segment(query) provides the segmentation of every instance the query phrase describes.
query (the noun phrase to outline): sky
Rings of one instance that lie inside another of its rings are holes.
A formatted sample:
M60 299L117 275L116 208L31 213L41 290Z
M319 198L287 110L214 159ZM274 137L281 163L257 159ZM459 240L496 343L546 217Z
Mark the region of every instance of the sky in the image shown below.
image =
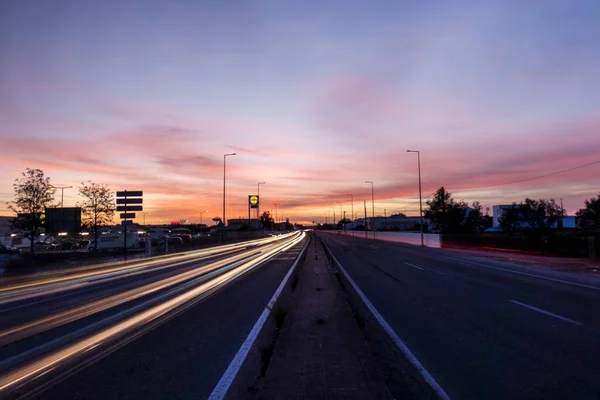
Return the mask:
M489 1L289 1L105 0L101 1L7 0L0 2L0 215L11 215L5 204L13 199L12 183L27 167L42 169L54 185L76 186L65 190L65 207L78 203L77 186L86 181L107 184L113 190L143 190L147 223L208 219L222 215L223 154L236 152L226 161L227 218L247 217L248 195L255 195L260 181L261 209L297 222L323 221L341 210L363 216L365 203L371 210L371 185L364 180L374 181L375 215L402 213L418 215L418 181L417 156L406 149L420 150L424 198L443 185L458 199L481 202L485 207L521 201L526 197L562 199L570 215L600 191L600 3L596 0Z

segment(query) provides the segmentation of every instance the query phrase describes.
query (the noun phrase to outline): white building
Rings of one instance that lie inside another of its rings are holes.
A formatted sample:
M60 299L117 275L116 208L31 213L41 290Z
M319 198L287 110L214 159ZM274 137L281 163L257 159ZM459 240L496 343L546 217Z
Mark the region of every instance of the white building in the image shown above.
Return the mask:
M493 228L499 229L500 227L500 219L502 216L505 210L508 209L515 207L516 206L512 204L510 205L496 205L492 207L493 223Z
M500 229L500 220L505 211L505 210L519 206L511 204L512 205L497 205L493 206L493 228ZM574 216L564 216L559 218L552 224L551 228L559 229L568 228L576 228L576 220Z

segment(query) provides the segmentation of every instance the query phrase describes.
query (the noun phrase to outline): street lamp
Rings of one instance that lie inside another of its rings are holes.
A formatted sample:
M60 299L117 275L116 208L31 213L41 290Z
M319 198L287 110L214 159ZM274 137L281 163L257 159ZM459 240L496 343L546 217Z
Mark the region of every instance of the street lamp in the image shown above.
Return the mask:
M61 191L61 208L64 208L64 189L73 188L73 186L51 186L55 189L60 189Z
M347 196L351 197L351 218L353 222L354 220L353 203L353 195L351 194L347 194Z
M335 216L335 207L329 207L332 208L333 212L333 224L335 227L336 230L337 228L337 222Z
M51 186L55 189L60 189L61 191L61 218L60 231L65 231L64 212L64 189L74 188L72 187L74 186ZM61 242L61 251L62 249L62 240Z
M421 241L421 246L424 246L423 222L422 200L422 190L421 181L420 160L420 151L416 150L407 150L407 152L412 153L417 153L418 159L418 169L419 189L419 193L420 215L420 221Z
M365 183L370 183L372 188L372 221L371 221L373 226L371 227L373 231L374 225L374 185L373 181L365 181Z
M266 184L266 182L258 182L257 187L257 194L259 201L257 205L257 217L256 228L258 231L259 227L260 209L260 185L262 184Z
M235 153L227 153L229 154L224 154L224 160L223 181L223 228L225 228L226 220L225 210L226 198L226 188L225 184L226 180L226 157L229 156L234 156L237 154Z
M204 224L203 223L203 219L202 221L203 215L203 214L208 212L208 210L203 210L205 211L196 211L200 213L200 225Z
M277 216L278 210L278 203L273 203L274 207L275 205L276 213L275 220L275 224L279 223L278 222L277 220L278 220Z
M343 231L344 223L345 223L343 217L343 206L341 202L337 202L340 206L340 217L342 221L342 229Z

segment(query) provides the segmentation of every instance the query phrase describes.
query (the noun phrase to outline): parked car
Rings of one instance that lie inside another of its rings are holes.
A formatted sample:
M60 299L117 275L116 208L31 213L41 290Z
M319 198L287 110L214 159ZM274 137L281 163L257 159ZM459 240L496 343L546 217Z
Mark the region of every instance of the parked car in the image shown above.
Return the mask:
M184 233L182 234L178 234L178 237L183 238L181 239L185 242L188 242L192 240L192 236L193 235Z
M181 237L177 236L165 236L159 243L159 245L164 245L165 241L166 240L167 240L169 245L179 245L183 244L183 240Z
M18 248L13 246L14 247L7 247L1 243L0 244L0 254L19 254L19 252L20 252Z

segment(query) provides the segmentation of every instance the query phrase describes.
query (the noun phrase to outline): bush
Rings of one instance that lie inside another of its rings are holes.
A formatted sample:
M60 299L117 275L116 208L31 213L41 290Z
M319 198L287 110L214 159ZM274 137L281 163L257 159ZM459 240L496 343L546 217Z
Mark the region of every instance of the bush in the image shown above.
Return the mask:
M493 232L474 235L446 234L442 235L442 241L443 245L466 245L476 247L490 247L500 249L517 250L556 256L573 257L588 257L588 242L587 235L583 232L572 230L562 230L560 231L547 231L543 232L537 231L523 232L511 234L504 232Z

